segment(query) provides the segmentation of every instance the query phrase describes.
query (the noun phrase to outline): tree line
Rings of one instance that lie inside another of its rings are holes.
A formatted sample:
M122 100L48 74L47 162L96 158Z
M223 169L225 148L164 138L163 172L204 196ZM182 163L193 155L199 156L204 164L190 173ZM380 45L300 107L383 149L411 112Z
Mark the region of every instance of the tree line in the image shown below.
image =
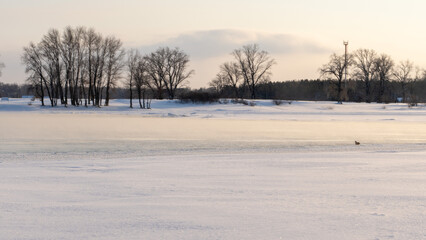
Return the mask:
M256 95L258 99L293 100L316 101L339 101L337 90L337 84L335 80L313 79L305 79L303 80L297 80L278 82L269 82L260 84L257 88ZM365 81L349 79L346 84L346 89L345 100L352 102L365 102ZM420 102L426 102L426 81L424 77L419 80L411 82L406 86L411 97L405 101L411 105L415 105ZM382 97L382 103L386 103L402 101L403 89L400 82L394 81L385 81L386 90ZM227 86L219 93L211 89L208 91L216 93L216 98L235 98L235 93L233 87ZM380 82L373 80L371 83L371 95L376 96L380 95ZM238 90L241 94L242 98L250 98L249 91L242 86Z
M133 99L138 99L139 108L150 108L150 98L164 99L163 98L173 99L182 94L188 95L188 79L194 74L194 70L189 69L189 55L178 48L161 47L152 53L144 54L135 49L124 50L121 40L113 36L104 37L93 29L82 27L67 27L61 32L53 28L37 43L32 42L24 48L22 59L29 77L27 81L35 95L41 99L43 106L45 95L49 98L51 107L59 103L64 105L85 106L108 106L111 97L125 97L130 99L129 104L133 108ZM328 62L319 68L319 79L302 81L271 82L272 68L277 62L256 44L248 44L231 52L232 60L220 65L218 73L209 83L209 90L204 90L224 98L265 98L297 100L322 100L378 102L390 102L400 98L405 102L415 102L423 98L422 86L425 79L425 72L408 60L396 64L388 54L379 54L370 49L360 49L348 54L332 54ZM348 77L347 82L345 76L346 72ZM0 64L0 71L4 65Z
M312 79L305 79L303 80L297 80L278 82L268 82L259 84L256 90L256 99L294 100L317 101L338 101L337 94L336 80ZM195 98L199 102L214 102L221 98L235 98L235 93L233 88L228 86L222 89L221 94L212 88L193 89L185 88L177 88L175 97L185 102L191 101ZM24 95L35 95L33 86L29 84L0 83L0 97L20 98ZM349 79L347 82L347 101L354 102L365 102L365 81ZM410 104L415 104L421 102L426 102L426 80L422 78L419 80L408 84L407 88L411 95L416 97L406 101ZM396 102L399 97L402 100L403 89L398 81L387 81L385 94L383 96L383 103ZM111 99L129 99L130 94L129 89L124 86L116 86L111 91L110 95ZM371 95L376 97L379 93L380 83L376 81L371 81ZM145 97L145 108L149 108L150 99L154 98L153 92L146 88ZM251 95L248 90L241 87L239 90L241 98L249 99ZM132 99L137 101L137 92Z
M349 72L349 77L354 80L364 83L361 89L364 91L358 93L362 101L369 102L373 101L378 102L387 102L395 99L395 97L389 96L391 92L397 93L403 102L416 102L418 97L415 90L418 81L425 79L425 71L408 60L402 61L396 64L390 56L384 53L380 54L371 49L358 49L352 53L345 55L332 54L328 63L324 64L319 70L322 77L333 79L335 83L336 93L335 97L340 102L348 99L349 92L355 90L349 86L344 86L343 80L345 69ZM395 88L394 83L399 84L399 90L395 92Z
M221 97L230 98L256 98L299 100L332 100L339 101L390 102L400 100L404 102L416 102L426 100L424 87L426 76L425 71L408 60L395 64L394 60L387 54L377 54L373 49L360 49L348 54L332 54L329 61L318 69L320 78L316 80L310 80L279 82L271 82L269 78L270 74L270 67L274 64L273 60L263 61L259 68L260 76L266 70L262 80L252 87L246 76L247 72L246 68L239 60L238 51L254 52L258 49L256 45L249 45L240 50L236 50L232 54L237 61L224 63L220 67L220 71L214 79L208 85ZM246 57L246 62L250 63L249 59L253 59L257 57ZM345 83L345 74L347 74L348 79ZM252 67L257 64L247 64Z

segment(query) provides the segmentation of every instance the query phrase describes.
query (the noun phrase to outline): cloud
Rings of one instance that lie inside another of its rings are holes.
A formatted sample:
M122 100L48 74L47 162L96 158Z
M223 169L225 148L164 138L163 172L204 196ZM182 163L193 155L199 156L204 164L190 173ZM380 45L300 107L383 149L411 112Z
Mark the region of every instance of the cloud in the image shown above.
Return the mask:
M224 29L218 29L220 30L199 31L181 34L175 37L170 38L155 44L141 46L142 52L151 52L161 46L178 47L184 50L192 57L197 59L212 58L229 54L235 49L239 48L244 45L255 43L259 44L260 48L267 51L272 54L296 54L300 53L305 54L318 54L331 53L330 49L326 48L311 40L307 40L299 37L287 34L273 34Z

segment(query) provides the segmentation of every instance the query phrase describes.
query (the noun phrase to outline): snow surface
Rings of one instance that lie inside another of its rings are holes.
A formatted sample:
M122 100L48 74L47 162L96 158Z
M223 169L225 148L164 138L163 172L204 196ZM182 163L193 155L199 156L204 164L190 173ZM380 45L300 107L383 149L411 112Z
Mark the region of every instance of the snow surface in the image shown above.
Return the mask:
M0 239L426 239L426 110L424 106L409 108L403 104L382 104L315 102L294 102L276 106L269 100L256 101L254 107L237 104L182 104L176 101L153 101L151 110L128 109L128 100L114 100L109 107L96 108L72 107L43 107L37 102L28 105L29 99L10 99L0 103ZM362 145L354 145L356 139Z

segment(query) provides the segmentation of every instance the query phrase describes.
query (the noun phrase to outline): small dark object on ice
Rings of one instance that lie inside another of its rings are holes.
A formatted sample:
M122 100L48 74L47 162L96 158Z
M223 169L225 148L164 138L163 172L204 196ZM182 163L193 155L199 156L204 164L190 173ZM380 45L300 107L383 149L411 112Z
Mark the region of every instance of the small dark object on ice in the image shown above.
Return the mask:
M360 142L356 141L355 140L355 145L360 145Z

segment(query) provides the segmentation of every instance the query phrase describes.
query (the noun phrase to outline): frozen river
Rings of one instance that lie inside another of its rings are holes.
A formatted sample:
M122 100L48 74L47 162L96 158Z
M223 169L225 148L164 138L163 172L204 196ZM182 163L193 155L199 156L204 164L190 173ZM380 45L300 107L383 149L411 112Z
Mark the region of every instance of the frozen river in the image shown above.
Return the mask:
M426 239L426 122L421 109L410 112L397 105L391 110L373 105L334 106L329 103L307 103L303 106L285 106L289 111L280 115L276 106L240 107L218 105L176 109L165 106L150 115L127 112L36 111L27 106L11 103L0 107L0 239ZM355 146L354 140L360 141L361 145ZM235 113L246 109L241 116Z

